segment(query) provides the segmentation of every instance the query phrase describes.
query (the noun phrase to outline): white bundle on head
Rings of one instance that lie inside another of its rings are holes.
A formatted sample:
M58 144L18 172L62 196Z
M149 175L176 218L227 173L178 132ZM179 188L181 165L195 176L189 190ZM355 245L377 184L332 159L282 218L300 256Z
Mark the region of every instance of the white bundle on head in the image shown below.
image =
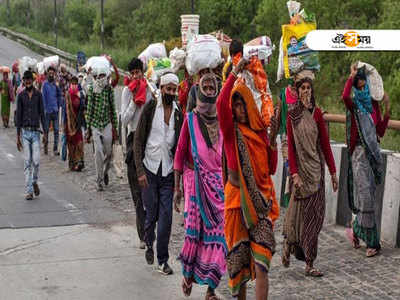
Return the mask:
M87 71L90 67L94 76L97 76L101 74L105 74L107 76L111 75L111 66L109 61L103 56L96 56L98 57L93 57L89 58L85 66L85 67Z
M200 70L207 69L213 69L219 66L223 61L221 54L221 47L218 41L214 36L210 35L197 35L187 44L187 52L185 64L187 70L190 75L196 75Z

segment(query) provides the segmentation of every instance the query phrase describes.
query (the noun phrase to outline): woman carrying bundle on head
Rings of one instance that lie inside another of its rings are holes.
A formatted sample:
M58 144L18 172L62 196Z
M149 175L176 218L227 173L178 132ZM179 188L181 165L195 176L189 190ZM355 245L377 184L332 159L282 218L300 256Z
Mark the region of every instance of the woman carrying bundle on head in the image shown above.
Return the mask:
M382 165L383 161L380 153L379 138L384 136L390 117L390 113L389 96L381 91L385 108L385 114L382 120L379 103L371 97L371 92L374 87L371 84L367 79L365 67L359 68L353 64L351 68L351 73L347 81L343 92L342 97L347 109L347 142L349 159L348 178L348 189L349 205L353 213L356 217L352 224L352 233L351 238L354 249L360 248L360 238L367 244L366 256L369 257L375 256L379 251L381 247L375 219L376 185L382 183Z

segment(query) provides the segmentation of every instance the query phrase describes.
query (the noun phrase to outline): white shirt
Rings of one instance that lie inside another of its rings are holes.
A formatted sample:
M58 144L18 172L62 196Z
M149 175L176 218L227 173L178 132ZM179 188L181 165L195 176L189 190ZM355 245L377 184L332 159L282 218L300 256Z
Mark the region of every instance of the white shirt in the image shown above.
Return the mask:
M133 100L133 95L128 87L124 87L121 97L121 120L123 127L128 126L128 134L135 131L137 127L144 104L138 107ZM153 97L149 88L147 88L146 99L146 104Z
M173 169L173 159L172 150L175 140L175 130L174 132L175 122L174 115L178 108L175 102L173 102L172 110L168 126L164 121L164 108L162 102L161 95L157 100L157 105L155 111L151 130L146 145L145 156L143 160L144 166L151 172L156 175L161 162L162 164L162 176L165 177L172 173Z

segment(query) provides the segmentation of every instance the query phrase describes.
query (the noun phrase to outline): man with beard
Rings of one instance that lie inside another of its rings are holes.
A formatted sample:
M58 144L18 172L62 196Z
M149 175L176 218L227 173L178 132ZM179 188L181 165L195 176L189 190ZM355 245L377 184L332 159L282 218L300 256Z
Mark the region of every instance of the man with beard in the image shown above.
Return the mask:
M95 160L97 176L97 191L103 191L105 186L109 185L109 177L108 172L111 166L112 156L112 146L114 141L118 140L117 131L117 116L115 108L114 91L110 85L108 76L109 70L103 69L93 71L94 80L93 85L89 86L87 98L88 98L88 103L86 115L87 127L86 140L88 143L93 135L93 137L95 152Z
M44 154L47 155L48 153L48 131L51 123L53 124L54 138L54 145L53 147L54 155L58 156L59 154L58 150L59 134L59 110L62 105L62 92L56 84L55 77L56 73L56 69L52 66L50 66L47 71L47 80L43 84L42 88L43 102L46 118L46 131L45 135L46 137L46 141L44 144Z
M24 164L26 200L33 200L33 194L39 197L40 191L38 181L40 154L40 122L45 133L44 138L44 142L47 143L47 128L45 120L45 116L41 93L33 87L33 75L31 71L26 71L23 77L25 89L18 95L17 102L16 118L17 134L17 147L18 151L24 150Z
M145 240L147 248L145 255L146 260L148 264L154 264L154 257L153 244L155 240L155 229L157 224L157 256L159 265L158 270L165 275L169 275L174 273L168 264L169 255L168 248L171 231L172 219L172 206L174 181L173 164L173 159L176 147L183 121L183 116L181 111L175 101L179 80L175 74L169 73L161 77L160 82L160 86L161 92L157 99L153 99L144 106L135 134L134 147L135 164L137 169L138 182L142 189L142 199L146 210L145 231Z

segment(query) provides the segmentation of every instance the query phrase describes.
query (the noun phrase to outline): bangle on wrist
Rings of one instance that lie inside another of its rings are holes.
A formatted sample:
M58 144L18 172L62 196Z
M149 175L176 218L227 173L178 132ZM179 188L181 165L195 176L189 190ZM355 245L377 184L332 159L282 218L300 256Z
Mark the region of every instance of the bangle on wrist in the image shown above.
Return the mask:
M231 74L235 75L233 76L237 78L238 76L237 72L233 70L232 69Z

